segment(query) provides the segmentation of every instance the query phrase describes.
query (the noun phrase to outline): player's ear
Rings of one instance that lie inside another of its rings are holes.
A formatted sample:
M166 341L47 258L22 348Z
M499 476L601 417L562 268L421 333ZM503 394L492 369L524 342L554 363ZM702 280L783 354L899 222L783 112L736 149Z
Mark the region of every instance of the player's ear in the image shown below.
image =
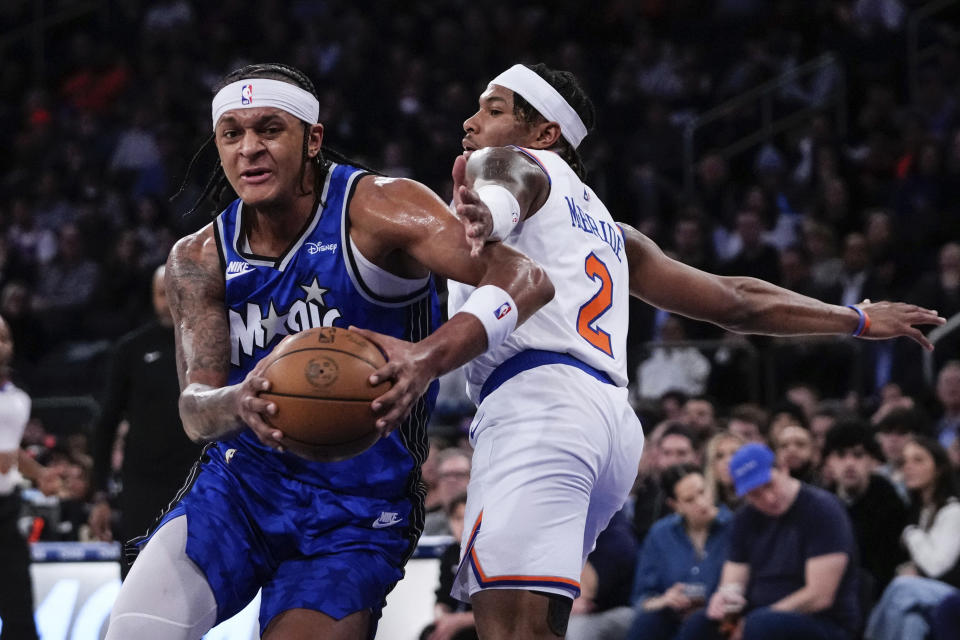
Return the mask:
M535 140L535 144L531 145L532 148L543 149L549 149L558 141L561 135L561 129L559 124L555 122L549 121L537 125L537 136Z
M323 125L319 123L310 126L308 137L307 153L310 158L314 158L319 152L322 144L324 129Z

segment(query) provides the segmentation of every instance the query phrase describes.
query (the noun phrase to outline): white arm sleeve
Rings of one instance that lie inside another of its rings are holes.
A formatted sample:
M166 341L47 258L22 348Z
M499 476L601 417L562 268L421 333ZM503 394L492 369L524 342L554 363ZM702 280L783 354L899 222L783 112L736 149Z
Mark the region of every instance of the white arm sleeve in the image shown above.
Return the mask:
M942 507L936 515L933 524L927 532L917 527L909 527L904 533L904 542L915 564L927 575L935 578L941 576L954 566L960 559L960 502L953 501Z

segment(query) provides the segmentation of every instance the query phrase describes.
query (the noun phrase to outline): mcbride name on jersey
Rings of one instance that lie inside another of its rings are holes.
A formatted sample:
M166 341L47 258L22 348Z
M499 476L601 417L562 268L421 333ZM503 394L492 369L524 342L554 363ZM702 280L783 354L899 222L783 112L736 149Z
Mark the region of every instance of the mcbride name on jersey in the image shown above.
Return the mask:
M476 402L482 385L497 366L515 354L527 350L540 350L568 354L608 375L619 386L626 385L626 341L628 325L629 274L624 252L623 234L602 202L562 159L553 152L516 148L542 166L550 182L550 192L543 206L513 229L503 242L528 256L540 265L556 285L558 294L523 324L502 344L465 365L468 395ZM451 317L474 289L466 285L450 282L448 302Z

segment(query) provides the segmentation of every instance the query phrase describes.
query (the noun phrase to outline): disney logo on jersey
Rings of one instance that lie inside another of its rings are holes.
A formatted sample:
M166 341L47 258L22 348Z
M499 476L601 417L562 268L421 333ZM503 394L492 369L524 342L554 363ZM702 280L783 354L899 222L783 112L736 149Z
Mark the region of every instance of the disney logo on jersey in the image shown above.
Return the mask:
M343 316L340 310L325 304L324 295L329 290L320 286L315 276L310 284L300 286L304 293L303 297L294 301L282 313L275 308L274 300L270 301L266 309L255 303L247 302L243 312L232 308L228 310L231 344L231 365L240 366L241 355L252 356L256 348L264 349L282 337L311 328L333 326L334 321Z
M337 249L338 243L333 243L325 244L308 242L306 244L307 251L309 255L314 255L323 252L333 252Z

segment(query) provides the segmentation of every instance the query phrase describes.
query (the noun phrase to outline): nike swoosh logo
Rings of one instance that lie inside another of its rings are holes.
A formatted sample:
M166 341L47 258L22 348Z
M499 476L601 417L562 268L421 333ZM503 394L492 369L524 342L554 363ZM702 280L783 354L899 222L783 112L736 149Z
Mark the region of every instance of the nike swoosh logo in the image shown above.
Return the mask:
M227 273L224 278L228 281L236 277L244 275L252 272L255 270L251 267L242 271L231 273Z
M474 440L476 431L479 425L483 418L484 414L481 414L475 421L473 426L469 433L469 437Z
M376 520L373 524L373 528L384 528L392 526L401 522L403 518L398 516L394 519L389 521L383 521L380 519Z

